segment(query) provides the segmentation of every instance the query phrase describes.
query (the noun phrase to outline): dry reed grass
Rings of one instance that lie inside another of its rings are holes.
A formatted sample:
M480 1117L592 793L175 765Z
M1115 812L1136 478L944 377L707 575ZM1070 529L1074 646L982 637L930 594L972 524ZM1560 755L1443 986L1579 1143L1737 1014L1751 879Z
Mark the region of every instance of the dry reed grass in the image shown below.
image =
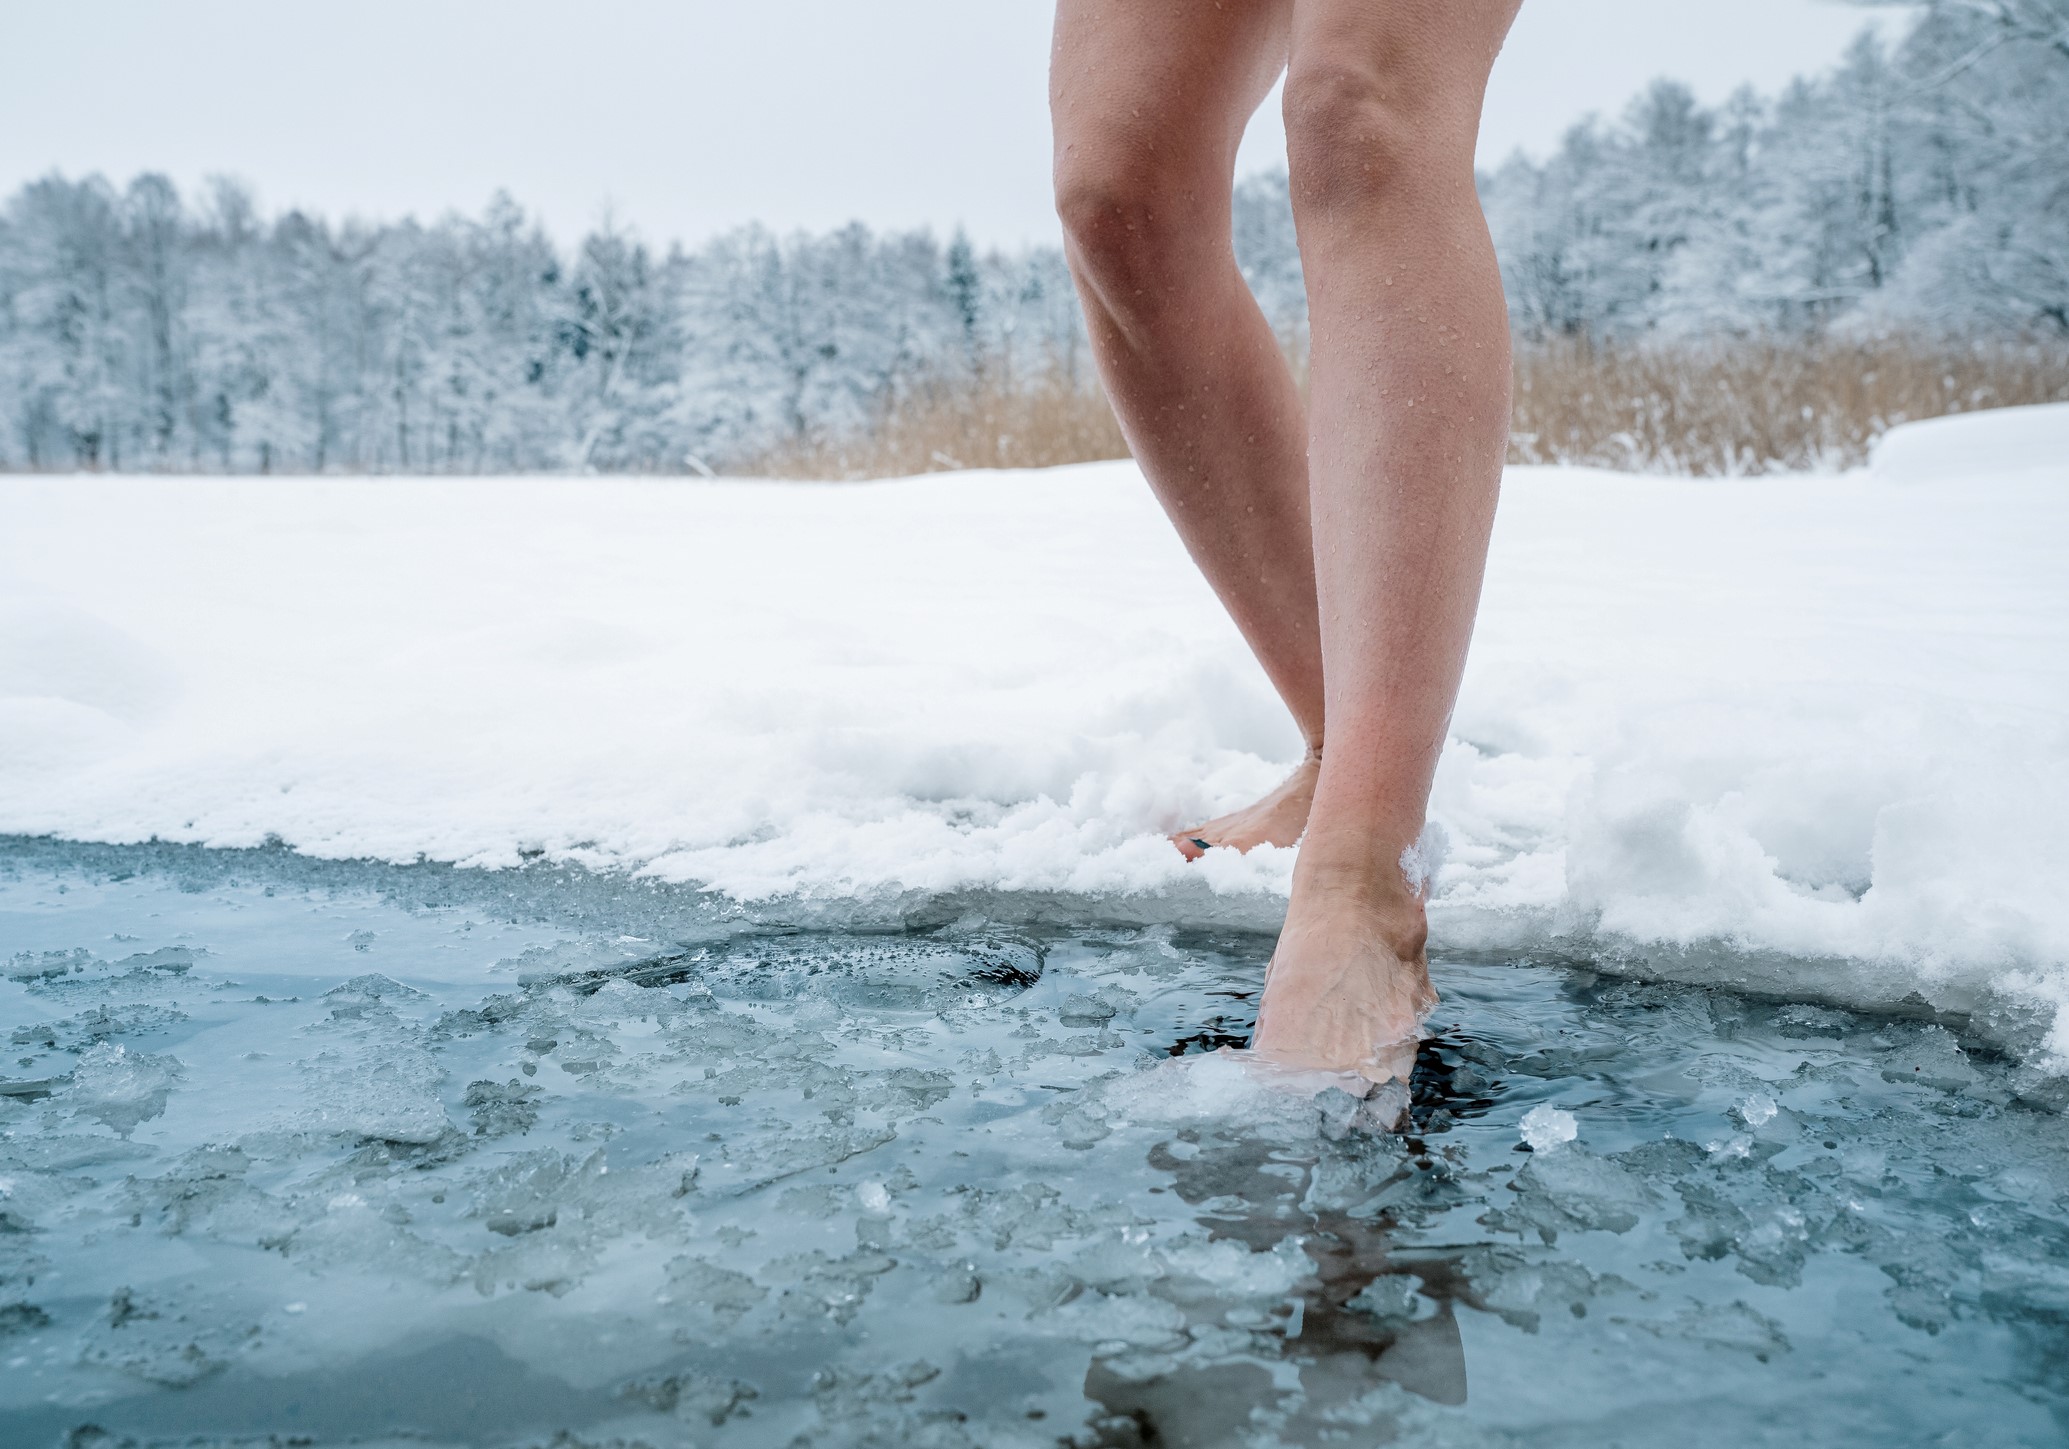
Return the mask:
M2000 406L2069 400L2069 344L2058 342L1957 343L1890 338L1861 341L1818 339L1617 348L1566 342L1518 346L1510 461L1567 463L1712 476L1852 466L1864 461L1875 438L1899 422ZM823 479L886 477L961 468L1028 468L1127 456L1126 442L1102 393L1051 374L1031 386L1009 387L992 377L910 398L861 435L803 441L768 453L743 470L764 476Z
M970 468L1034 468L1128 456L1129 449L1103 393L1053 373L1030 385L1012 386L982 376L971 386L933 389L888 410L873 429L856 435L807 441L780 447L756 460L747 471L764 476L806 479L861 479Z
M1514 462L1555 462L1715 476L1854 466L1864 461L1875 439L1899 422L2003 406L2069 400L2069 348L2057 343L1952 343L1893 338L1862 341L1810 340L1610 349L1572 343L1521 347L1517 356L1511 450Z

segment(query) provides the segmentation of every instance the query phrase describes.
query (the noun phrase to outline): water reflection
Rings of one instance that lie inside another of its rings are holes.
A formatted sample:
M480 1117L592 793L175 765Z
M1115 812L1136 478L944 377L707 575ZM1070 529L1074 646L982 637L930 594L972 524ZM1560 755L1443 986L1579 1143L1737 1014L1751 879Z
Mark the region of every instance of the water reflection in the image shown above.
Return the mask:
M1262 1316L1253 1304L1209 1294L1180 1301L1196 1343L1226 1333L1231 1353L1208 1362L1170 1362L1153 1355L1123 1353L1095 1357L1085 1379L1085 1394L1104 1409L1086 1442L1107 1449L1148 1445L1197 1446L1236 1442L1266 1419L1280 1443L1343 1443L1346 1419L1367 1425L1367 1414L1348 1410L1385 1382L1436 1405L1464 1405L1469 1393L1467 1363L1454 1306L1477 1303L1463 1252L1396 1247L1391 1213L1364 1214L1315 1207L1311 1193L1321 1158L1253 1137L1187 1129L1152 1147L1147 1158L1214 1240L1232 1240L1262 1254L1293 1238L1312 1266L1291 1299ZM1461 1119L1482 1114L1494 1103L1461 1038L1439 1035L1419 1052L1401 1156L1391 1177L1376 1183L1372 1198L1409 1175L1444 1171L1443 1159L1423 1140ZM1353 1131L1380 1130L1366 1121Z

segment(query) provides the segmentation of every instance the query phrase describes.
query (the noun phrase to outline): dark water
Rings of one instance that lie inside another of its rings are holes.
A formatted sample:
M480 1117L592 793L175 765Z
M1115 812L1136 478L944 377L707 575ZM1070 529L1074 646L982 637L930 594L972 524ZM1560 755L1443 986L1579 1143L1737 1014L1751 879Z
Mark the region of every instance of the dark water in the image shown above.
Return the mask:
M1603 977L1570 965L1438 960L1441 1032L1421 1054L1408 1132L1376 1132L1352 1099L1265 1090L1211 1050L1246 1036L1268 939L1099 925L1096 901L1005 913L923 902L903 932L840 933L619 879L307 863L285 855L13 842L0 860L0 1445L391 1443L462 1445L2060 1444L2069 1441L2069 1127L2034 1079L1942 1024ZM1542 1106L1570 1112L1577 1140L1535 1128L1547 1151L1525 1149L1522 1119Z

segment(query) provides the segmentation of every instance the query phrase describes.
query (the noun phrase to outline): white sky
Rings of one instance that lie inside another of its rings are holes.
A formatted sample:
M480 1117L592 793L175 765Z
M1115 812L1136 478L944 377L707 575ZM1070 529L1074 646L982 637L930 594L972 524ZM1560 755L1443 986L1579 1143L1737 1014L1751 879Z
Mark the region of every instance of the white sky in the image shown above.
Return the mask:
M475 211L501 186L567 239L608 208L651 240L696 240L746 221L820 229L858 218L879 227L966 225L979 241L1006 244L1051 236L1045 79L1051 0L210 0L0 0L0 194L53 169L74 175L99 170L121 183L142 169L164 170L185 188L218 171L248 181L268 210L298 205L338 217ZM1714 101L1745 81L1767 89L1831 64L1868 16L1836 0L1527 0L1491 87L1481 157L1495 160L1519 145L1540 153L1586 112L1614 113L1655 75L1674 75ZM1274 103L1266 103L1245 145L1244 170L1284 154Z

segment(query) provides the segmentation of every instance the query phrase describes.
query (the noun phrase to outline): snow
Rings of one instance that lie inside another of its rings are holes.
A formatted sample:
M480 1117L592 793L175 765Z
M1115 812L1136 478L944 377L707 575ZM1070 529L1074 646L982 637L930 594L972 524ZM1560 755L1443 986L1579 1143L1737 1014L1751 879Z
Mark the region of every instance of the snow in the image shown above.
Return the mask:
M1942 482L1954 477L1978 481L2029 472L2059 479L2069 462L2069 403L2053 403L1953 415L1903 424L1883 435L1872 452L1869 468L1880 481L1899 484Z
M275 837L308 854L505 866L537 856L688 883L853 925L966 901L1002 918L1058 911L1088 920L1275 925L1293 853L1181 860L1160 835L1267 789L1299 752L1290 724L1128 463L1029 473L942 475L865 486L613 479L11 477L0 481L0 832L244 846ZM2050 1061L2069 1059L2069 897L2059 887L2069 786L2069 464L2034 453L2034 409L1894 432L1876 471L1705 481L1518 467L1507 478L1480 630L1431 810L1449 845L1431 907L1440 949L1585 956L1612 967L1871 1006L1918 996Z

